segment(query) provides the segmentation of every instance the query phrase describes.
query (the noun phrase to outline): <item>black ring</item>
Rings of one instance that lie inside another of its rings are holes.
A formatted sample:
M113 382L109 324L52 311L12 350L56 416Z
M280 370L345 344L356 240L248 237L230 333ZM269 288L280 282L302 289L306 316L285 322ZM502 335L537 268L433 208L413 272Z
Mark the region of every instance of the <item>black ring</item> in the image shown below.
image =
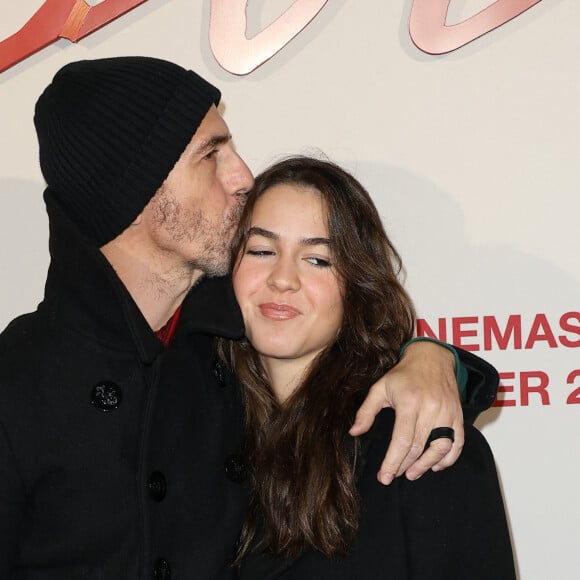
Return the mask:
M439 427L433 429L430 434L428 438L426 443L426 447L428 447L432 441L442 438L447 438L454 442L454 429L449 427Z

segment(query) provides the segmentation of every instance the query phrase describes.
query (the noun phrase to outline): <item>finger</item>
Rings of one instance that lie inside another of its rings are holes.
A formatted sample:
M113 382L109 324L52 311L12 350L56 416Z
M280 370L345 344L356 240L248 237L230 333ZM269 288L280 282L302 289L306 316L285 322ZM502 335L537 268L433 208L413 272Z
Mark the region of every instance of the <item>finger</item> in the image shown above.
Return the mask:
M388 485L394 478L401 475L418 460L425 450L425 445L432 427L432 422L424 417L433 417L439 414L439 407L431 402L426 401L420 409L412 405L403 402L397 407L392 438L384 461L379 472L379 480L383 483Z
M463 449L464 443L464 427L462 423L454 427L455 431L455 441L450 451L439 461L433 465L432 470L435 471L440 471L453 465L459 457Z
M391 483L393 479L404 472L407 466L413 463L421 453L423 449L421 446L420 439L416 437L416 417L413 413L405 414L400 413L396 417L391 440L385 458L382 463L378 474L378 478L380 482L386 485Z
M361 435L369 430L379 412L384 408L388 406L383 392L378 389L371 389L363 403L357 412L355 417L355 421L349 431L349 435L356 436Z
M455 434L454 442L446 438L442 438L432 441L424 452L406 471L406 477L410 480L416 480L429 470L438 471L449 467L455 463L460 455L464 444L464 431L462 423L454 423L453 427Z
M420 456L405 472L407 478L412 481L419 478L430 469L441 462L446 456L452 452L454 445L450 439L442 438L432 441L428 447Z

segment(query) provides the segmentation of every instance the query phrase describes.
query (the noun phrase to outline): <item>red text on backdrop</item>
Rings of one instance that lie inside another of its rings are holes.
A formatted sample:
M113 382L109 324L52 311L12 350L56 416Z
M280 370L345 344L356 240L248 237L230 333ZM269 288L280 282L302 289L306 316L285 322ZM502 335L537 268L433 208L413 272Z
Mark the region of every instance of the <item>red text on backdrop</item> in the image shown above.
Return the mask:
M542 312L529 317L519 314L511 314L501 317L492 315L472 316L440 317L435 320L417 319L417 335L435 338L455 345L469 351L507 351L522 352L535 350L558 349L580 349L580 311L570 310L554 317ZM567 405L580 404L580 369L563 369L558 365L551 369L519 369L500 372L500 383L497 399L493 406L504 407L563 404Z
M247 22L246 13L248 0L211 0L210 23L210 45L217 62L226 70L234 74L247 75L276 54L321 12L328 0L296 0L286 11L267 27L251 38L246 37ZM0 42L0 73L61 38L76 42L147 0L101 0L97 5L91 5L85 0L46 0L37 11L20 30ZM409 26L410 35L415 45L421 50L430 54L442 54L459 48L514 18L542 0L497 0L481 11L459 23L446 25L447 14L451 0L414 0L412 5Z

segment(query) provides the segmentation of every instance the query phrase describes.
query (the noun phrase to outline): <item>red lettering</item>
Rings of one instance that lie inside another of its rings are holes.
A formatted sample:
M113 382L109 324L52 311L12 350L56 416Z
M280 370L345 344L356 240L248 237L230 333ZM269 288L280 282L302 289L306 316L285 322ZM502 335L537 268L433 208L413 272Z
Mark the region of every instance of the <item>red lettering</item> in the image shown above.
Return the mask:
M85 0L47 0L19 31L0 42L0 73L61 38L76 42L147 0L102 0L98 5L89 6Z
M521 315L510 315L506 324L504 333L502 334L496 319L494 316L484 316L483 319L484 346L484 350L492 350L492 336L500 350L506 350L513 335L513 349L521 349L522 344L521 321Z
M550 405L550 399L547 390L549 383L549 377L544 371L533 371L529 372L520 372L520 386L521 406L529 406L529 393L535 393L539 394L543 405ZM536 380L538 384L532 385L531 383Z
M523 345L523 316L519 314L510 314L505 322L498 322L497 316L489 315L481 317L476 316L447 318L442 317L437 319L437 324L432 324L426 319L418 319L416 324L417 336L424 336L452 343L461 348L471 351L478 351L482 349L487 351L495 349L504 350L510 349L517 350L524 348L529 350L542 343L546 343L550 348L556 348L560 346L571 348L580 348L580 311L570 311L561 315L559 319L559 328L567 334L555 334L546 314L540 313L535 315L529 329L525 343ZM451 336L449 341L447 327L449 322Z
M0 71L3 71L52 43L59 37L60 31L76 4L76 0L46 0L43 4L24 26L15 34L7 38L0 43Z
M536 342L542 341L546 341L551 348L557 348L557 343L555 337L550 327L549 323L545 314L537 314L532 325L532 327L524 348L526 349L530 349L534 346Z
M504 384L505 380L515 380L515 372L504 372L499 374L500 382L498 389L498 395L496 399L492 405L492 407L512 407L516 405L516 401L512 399L508 399L504 397L500 398L500 395L504 395L507 393L513 393L514 389L513 384Z
M210 19L210 44L216 60L225 69L236 74L248 74L279 51L297 35L322 9L329 0L296 0L283 14L264 30L249 40L246 36L246 14L247 0L211 0ZM47 0L18 32L0 42L0 73L60 38L67 38L74 43L147 0ZM449 26L445 24L450 0L413 0L409 26L410 36L418 49L431 54L439 54L455 50L523 13L542 0L497 0L480 12L460 23Z
M82 25L78 27L78 32L72 37L64 36L74 42L76 42L119 17L148 0L103 0L98 4L90 7L83 20ZM78 0L84 3L86 0Z
M469 324L477 324L479 319L478 317L458 317L452 319L453 344L468 351L476 351L480 350L479 344L466 344L462 341L465 338L477 336L477 329L464 329L463 326Z
M439 340L447 343L446 318L438 318L438 335L434 332L425 319L417 319L417 336L420 337L425 336Z
M546 406L551 404L550 397L548 390L549 384L549 377L547 373L543 371L521 371L518 376L519 384L519 404L522 406L529 406L530 398L530 394L535 394L540 396L541 405ZM498 396L492 406L495 407L514 407L517 403L515 398L508 398L506 394L513 394L515 389L514 383L516 378L516 373L512 372L499 372L500 382L498 390ZM573 401L580 403L580 388L572 394L579 395L578 401ZM577 375L580 376L580 369ZM571 381L569 376L569 382Z
M580 404L580 386L576 387L569 395L567 399L567 404ZM580 378L580 369L578 369L573 371L568 375L567 380L567 384L572 385L577 378Z
M572 333L580 336L580 324L577 325L571 324L571 319L579 323L580 323L580 312L567 312L560 317L560 326L563 331ZM559 336L560 343L564 346L572 348L576 347L580 347L580 338L574 341L563 335Z

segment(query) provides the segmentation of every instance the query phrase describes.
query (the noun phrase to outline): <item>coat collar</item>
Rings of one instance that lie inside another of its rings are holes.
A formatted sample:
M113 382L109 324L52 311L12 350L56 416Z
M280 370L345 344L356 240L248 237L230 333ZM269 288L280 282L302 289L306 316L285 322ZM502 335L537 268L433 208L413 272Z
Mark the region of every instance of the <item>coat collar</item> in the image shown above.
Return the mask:
M72 328L110 346L128 351L136 351L143 362L149 365L163 350L163 345L151 329L127 290L102 252L83 236L56 203L47 201L50 230L49 248L51 259L46 283L44 300L39 309L44 311L52 322L60 326ZM233 292L231 281L229 277L203 279L189 292L184 301L179 325L175 339L194 333L214 335L237 339L244 335L243 320Z

